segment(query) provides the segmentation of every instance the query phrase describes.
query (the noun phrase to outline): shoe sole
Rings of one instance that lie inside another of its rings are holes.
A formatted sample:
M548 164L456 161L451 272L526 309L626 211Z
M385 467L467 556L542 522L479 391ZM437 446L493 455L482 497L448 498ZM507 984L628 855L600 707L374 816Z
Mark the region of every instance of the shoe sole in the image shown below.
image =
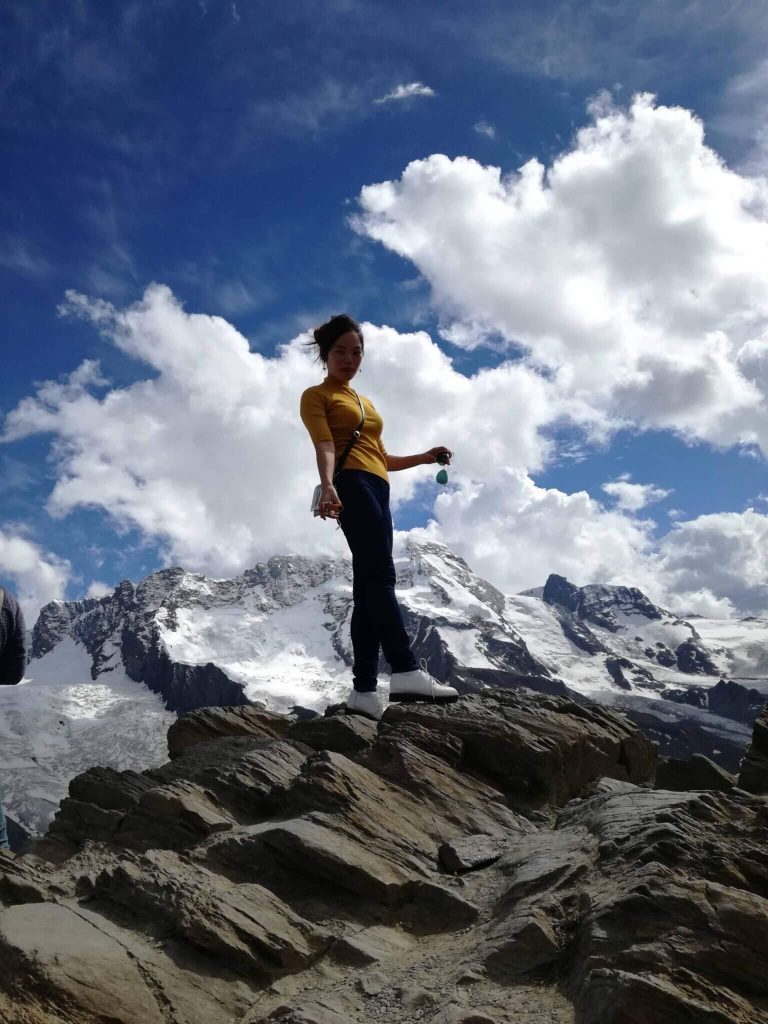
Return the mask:
M407 703L426 702L438 704L447 704L456 702L459 695L446 697L435 697L428 695L403 693L405 694L389 694L389 703Z
M345 709L343 714L348 715L363 717L374 722L377 722L381 719L376 717L365 712L353 709Z

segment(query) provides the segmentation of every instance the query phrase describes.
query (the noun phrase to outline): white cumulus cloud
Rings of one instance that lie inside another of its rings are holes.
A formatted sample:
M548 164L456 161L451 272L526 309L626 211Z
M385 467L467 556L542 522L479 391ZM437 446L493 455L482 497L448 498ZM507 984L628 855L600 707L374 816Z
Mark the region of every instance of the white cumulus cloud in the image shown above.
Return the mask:
M602 490L615 499L618 507L626 511L637 512L648 504L662 500L672 492L651 484L641 484L631 482L630 474L623 474L615 480L602 484Z
M768 610L768 516L748 510L741 513L726 512L699 516L692 520L675 524L660 545L659 572L670 595L670 602L681 610L695 611L701 614L727 614L729 610L737 610L743 614L765 614Z
M342 534L310 516L307 506L316 475L314 450L298 415L299 393L324 375L305 348L306 336L294 338L269 359L251 351L245 338L225 319L186 312L168 289L154 284L139 302L123 310L72 292L64 309L98 328L110 342L148 369L145 377L129 387L111 388L94 362L85 361L65 380L45 382L6 416L3 439L6 443L39 433L51 433L57 480L48 500L48 511L61 517L80 507L102 508L119 526L131 526L162 546L165 559L214 574L234 573L278 551L345 552ZM505 466L541 467L551 447L540 431L557 415L546 379L520 364L506 364L468 378L457 372L441 349L423 332L402 335L390 328L365 324L366 354L359 390L370 395L385 417L385 442L390 453L411 454L444 442L456 451L456 468L467 480L484 480ZM410 498L420 481L437 493L431 470L392 474L394 503Z
M85 595L90 598L100 598L109 595L115 589L102 581L94 580L90 584Z
M435 504L435 520L423 531L415 531L416 535L434 536L462 555L474 570L509 593L541 585L551 571L564 575L579 586L595 581L641 585L661 596L647 565L651 553L650 524L618 511L609 511L583 491L570 494L537 486L523 470L499 467L491 476L466 482L459 490L439 496Z
M65 595L66 586L71 574L70 564L13 529L0 527L0 577L9 581L15 594L22 606L28 626L32 627L42 606L52 600L62 600Z
M436 154L408 165L399 179L363 187L352 223L356 230L408 259L430 283L434 305L447 325L452 342L461 343L462 333L473 345L500 336L555 382L572 418L598 430L629 424L643 428L665 428L720 445L759 443L768 452L762 341L768 318L768 228L765 181L732 172L705 142L702 123L687 109L657 106L651 96L640 95L624 110L602 97L591 105L591 122L577 133L572 145L547 168L534 159L512 174L467 158Z
M165 560L220 576L235 573L274 553L346 554L345 538L331 524L312 519L307 506L316 475L313 447L298 417L299 393L324 374L305 349L306 336L297 336L268 357L251 351L245 338L222 318L186 312L167 287L152 285L140 301L122 310L72 292L65 307L146 369L142 379L127 387L112 387L93 361L85 361L63 380L45 382L5 417L4 442L49 433L56 481L47 503L52 516L63 516L80 507L99 508L119 526L132 526L160 546ZM546 465L554 450L546 431L563 416L563 403L555 382L519 360L464 376L425 332L406 333L365 323L366 353L358 388L373 399L385 419L384 441L392 454L412 454L443 442L456 452L448 491L436 486L433 466L391 476L394 509L414 495L434 511L430 524L415 534L441 540L463 555L474 569L508 592L542 584L549 572L559 572L579 584L598 581L638 585L655 600L681 610L708 610L721 614L763 606L765 516L744 513L677 523L659 548L651 522L636 515L661 489L621 479L605 486L620 500L610 509L583 492L569 493L537 486L529 475ZM63 596L69 565L23 538L2 536L0 568L16 580L28 605ZM93 597L105 592L97 580L88 591Z

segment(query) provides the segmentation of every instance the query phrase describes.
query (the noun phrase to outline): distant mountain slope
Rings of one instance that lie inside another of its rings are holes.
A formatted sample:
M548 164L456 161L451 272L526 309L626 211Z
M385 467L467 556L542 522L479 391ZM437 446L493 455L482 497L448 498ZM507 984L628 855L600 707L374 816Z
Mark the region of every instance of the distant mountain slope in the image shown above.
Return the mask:
M209 705L260 703L276 712L298 706L318 710L343 698L350 684L351 567L349 561L276 556L233 579L215 580L176 567L154 573L136 585L126 580L105 598L47 604L34 627L28 682L0 691L0 775L6 785L8 808L21 825L34 831L46 824L72 776L92 765L143 769L165 758L165 733L174 713ZM465 561L441 544L410 542L397 564L398 594L417 656L427 659L431 673L465 691L503 684L505 676L535 677L555 690L563 685L611 703L671 697L682 705L673 715L706 720L707 696L721 673L732 667L766 673L767 624L750 620L722 625L696 618L695 626L653 605L638 589L595 585L579 588L554 575L531 595L506 595L471 571ZM722 696L746 724L756 697L729 691Z

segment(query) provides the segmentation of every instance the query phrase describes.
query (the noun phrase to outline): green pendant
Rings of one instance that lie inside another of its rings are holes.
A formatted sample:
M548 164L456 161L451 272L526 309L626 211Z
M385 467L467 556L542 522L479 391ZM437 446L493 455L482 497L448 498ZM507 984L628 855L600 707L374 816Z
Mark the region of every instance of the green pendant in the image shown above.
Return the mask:
M436 476L436 482L442 485L447 485L448 481L448 475L446 469L441 469Z

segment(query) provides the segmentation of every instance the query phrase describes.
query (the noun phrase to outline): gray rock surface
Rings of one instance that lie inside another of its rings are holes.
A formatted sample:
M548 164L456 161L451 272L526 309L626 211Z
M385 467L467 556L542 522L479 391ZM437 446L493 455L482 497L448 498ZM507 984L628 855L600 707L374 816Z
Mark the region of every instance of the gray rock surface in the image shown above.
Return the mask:
M667 667L676 667L684 673L716 675L717 669L699 634L690 623L655 605L638 588L600 584L592 584L579 588L560 575L550 574L542 593L543 600L552 607L566 637L578 647L591 654L609 653L606 666L615 683L622 688L631 688L631 681L646 687L657 688L651 672L633 664L627 657L614 651L612 639L602 640L589 626L596 627L625 640L632 635L627 624L631 618L680 627L688 632L688 637L678 644L674 652L661 640L652 647L646 646L642 636L634 635L636 653ZM631 675L640 677L630 681Z
M353 755L369 747L375 740L377 731L375 722L362 716L341 713L333 715L328 715L298 722L290 728L288 735L291 739L301 742L315 750L329 750L348 755Z
M700 708L707 709L718 715L751 725L761 713L765 703L765 695L753 688L749 688L730 680L720 679L718 683L711 687L695 686L680 688L668 687L659 694L666 699Z
M333 956L342 962L361 967L376 963L406 952L414 945L414 939L401 929L382 926L374 926L337 938L333 948Z
M17 852L22 852L26 846L30 836L28 832L10 816L6 815L6 825L9 844L12 851Z
M678 667L680 671L695 674L718 675L718 670L699 638L692 638L681 643L676 649L675 653Z
M635 782L653 780L656 756L653 746L620 716L601 706L557 697L533 697L524 691L486 691L468 696L451 709L425 704L401 705L388 709L384 718L385 728L409 722L434 732L447 734L461 741L463 763L495 780L519 802L532 804L561 803L577 793L593 779L605 775Z
M745 754L739 774L739 786L750 792L768 794L768 704L754 724L752 741Z
M617 615L617 611L627 615L638 614L650 620L662 619L664 612L655 606L639 589L632 587L593 584L579 588L572 584L565 578L556 574L550 574L544 587L543 598L546 603L559 605L584 620L616 633L620 627Z
M735 775L728 772L706 757L697 754L688 759L662 759L657 767L656 788L675 791L686 790L706 790L727 791L736 785L737 779Z
M504 849L503 841L498 837L480 834L456 839L442 845L438 852L439 859L444 868L451 873L462 873L488 866L498 860Z
M168 764L140 775L92 770L74 781L54 831L23 856L0 854L0 1019L19 1024L212 1024L260 1024L378 1024L589 1024L692 1023L763 1024L768 1017L768 802L737 787L723 793L654 790L655 755L647 741L620 716L596 705L524 690L495 690L466 696L452 706L395 706L364 733L344 721L298 730L293 718L244 731L241 713L213 716L195 711L178 731L191 741ZM463 874L450 875L437 850L455 855Z
M169 755L171 759L176 758L190 747L204 741L225 737L242 735L265 739L282 738L287 732L291 724L285 716L274 714L255 706L243 707L210 706L200 709L197 714L181 716L170 728L168 734Z

